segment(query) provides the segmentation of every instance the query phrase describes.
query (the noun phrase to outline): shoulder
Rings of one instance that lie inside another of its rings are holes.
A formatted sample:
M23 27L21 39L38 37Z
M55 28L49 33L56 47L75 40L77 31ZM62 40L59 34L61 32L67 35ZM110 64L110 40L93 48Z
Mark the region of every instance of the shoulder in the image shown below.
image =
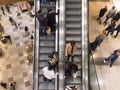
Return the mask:
M48 67L44 67L43 70L44 71L48 69Z

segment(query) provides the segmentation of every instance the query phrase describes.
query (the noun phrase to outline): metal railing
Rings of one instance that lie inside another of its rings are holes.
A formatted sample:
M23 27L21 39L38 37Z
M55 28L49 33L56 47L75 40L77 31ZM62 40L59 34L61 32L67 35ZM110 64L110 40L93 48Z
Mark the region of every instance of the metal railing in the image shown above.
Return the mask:
M95 65L93 54L91 49L88 50L90 50L89 53L90 51L89 60L89 79L90 83L89 81L89 86L90 90L100 90L99 82L98 79Z
M88 10L88 0L82 0L82 90L89 90L89 84L88 81L89 83L88 79L89 81L88 76L88 12L87 14Z
M64 57L65 53L64 55L65 41L65 0L59 0L59 13L60 11L59 16L59 90L64 90L64 86L65 88L64 83L64 70L63 72L64 68L64 64L63 66L64 61Z
M55 51L58 52L59 52L59 2L60 1L56 0L56 13L58 13L58 15L56 15L56 25L55 38ZM56 79L55 77L55 90L58 90L59 89L58 82L59 78L58 80L59 76L58 75ZM57 67L57 72L59 72L59 67ZM59 65L59 64L58 63L58 65Z
M36 19L36 16L35 18L35 26L34 39L34 56L33 69L33 90L38 90L38 68L39 54L39 24ZM39 0L34 0L34 2L35 14L39 9L39 4L40 4Z

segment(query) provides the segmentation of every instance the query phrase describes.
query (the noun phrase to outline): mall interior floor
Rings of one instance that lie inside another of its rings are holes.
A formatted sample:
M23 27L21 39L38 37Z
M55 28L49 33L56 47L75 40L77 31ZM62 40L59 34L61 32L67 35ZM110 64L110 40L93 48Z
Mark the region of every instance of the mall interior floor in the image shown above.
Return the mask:
M16 90L32 90L32 70L33 64L28 62L27 57L28 53L29 54L33 52L28 52L27 49L28 45L31 41L30 39L30 35L28 36L25 35L24 27L28 25L29 31L31 34L33 30L34 32L34 19L29 17L29 16L28 12L21 13L22 19L18 19L17 16L18 11L19 13L19 9L17 5L17 4L12 5L14 6L10 6L11 10L12 13L10 14L5 10L6 15L2 15L0 22L4 27L5 33L4 31L3 36L5 35L9 35L11 36L12 44L8 43L4 44L1 42L0 43L0 48L2 48L4 52L4 54L1 58L0 56L0 83L3 82L7 83L7 90L9 90L11 81L12 82L16 82ZM17 30L14 26L12 26L8 19L10 15L17 23L22 23L23 28L22 29L18 28ZM4 88L0 86L0 90L5 90ZM2 14L2 12L0 9L0 13Z
M101 47L98 47L96 51L95 51L93 55L95 63L95 65L97 73L98 79L100 86L100 90L120 90L120 84L119 86L120 78L120 58L119 58L116 60L111 68L109 66L110 62L104 63L103 64L103 60L107 57L110 56L112 52L116 49L120 49L120 35L117 36L117 38L115 38L110 35L108 35L100 46ZM103 30L104 30L106 26L102 25L104 24L99 25L96 20L97 20L98 14L99 14L99 10L106 5L108 6L108 10L114 5L113 2L109 1L111 2L102 2L94 1L96 2L91 1L90 3L89 1L89 36L90 42L94 41L95 37L99 35L102 31ZM103 16L102 21L106 18L104 17ZM110 24L110 21L109 22Z

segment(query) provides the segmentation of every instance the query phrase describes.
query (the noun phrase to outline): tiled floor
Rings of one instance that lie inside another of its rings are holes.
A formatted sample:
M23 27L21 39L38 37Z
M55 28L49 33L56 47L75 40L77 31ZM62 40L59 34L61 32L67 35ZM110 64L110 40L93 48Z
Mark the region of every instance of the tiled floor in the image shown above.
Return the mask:
M16 6L11 6L10 5L12 14L7 13L6 9L5 11L6 15L2 15L0 22L4 27L5 33L4 31L3 36L6 35L11 35L12 43L11 45L9 42L6 44L2 44L4 43L0 42L0 48L2 48L4 52L4 56L0 57L0 82L2 81L7 83L9 89L10 85L10 83L14 81L16 82L16 90L32 90L32 67L33 67L32 63L29 63L27 59L27 55L30 53L32 53L32 51L28 53L27 50L28 44L31 43L30 36L25 36L25 32L24 29L19 29L21 28L16 29L13 25L12 27L11 24L8 19L9 16L12 16L17 23L23 22L22 23L23 27L26 26L28 26L30 34L34 31L34 18L31 18L28 13L28 12L21 13L22 19L18 19L17 16L17 12L19 12L20 11L17 6L17 4L14 5ZM4 88L0 87L0 90L5 90ZM1 10L0 9L0 14L2 14Z
M119 86L120 78L120 58L117 59L113 65L112 68L109 68L109 62L105 64L104 65L103 60L104 58L109 56L115 49L119 49L120 47L120 36L119 34L117 38L113 38L110 34L103 42L100 47L98 47L96 52L94 53L94 57L96 69L97 73L100 86L100 90L120 90L120 84ZM89 34L90 38L89 36L90 40L90 42L94 41L95 37L102 32L102 30L106 27L103 24L99 25L96 20L99 12L100 8L105 6L106 5L107 5L109 10L113 5L113 3L111 2L90 2L89 5L89 30L90 36ZM105 17L103 17L102 19L103 21Z

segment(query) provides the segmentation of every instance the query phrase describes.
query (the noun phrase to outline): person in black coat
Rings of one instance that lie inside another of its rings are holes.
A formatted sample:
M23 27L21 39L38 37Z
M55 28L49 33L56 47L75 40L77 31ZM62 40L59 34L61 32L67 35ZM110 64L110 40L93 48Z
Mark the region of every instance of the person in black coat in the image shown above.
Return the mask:
M8 39L12 45L11 35L10 37L10 35L7 35L3 37L7 39Z
M51 32L55 31L55 27L56 21L55 16L59 13L54 12L52 9L48 9L48 13L46 17L48 27L49 25L51 29Z
M8 13L12 13L10 11L10 6L9 5L5 5L6 9L8 12Z
M100 9L99 16L97 19L98 22L101 23L101 19L107 11L107 6L105 6L105 7Z
M113 35L114 31L117 31L116 35L114 37L116 38L118 35L120 31L120 23L113 31L112 33L111 31L111 35Z
M47 28L47 24L46 19L43 14L42 10L40 10L36 13L35 17L36 16L38 20L40 25L39 26L40 32L40 36L45 36L43 35L47 36L47 31L46 33Z

